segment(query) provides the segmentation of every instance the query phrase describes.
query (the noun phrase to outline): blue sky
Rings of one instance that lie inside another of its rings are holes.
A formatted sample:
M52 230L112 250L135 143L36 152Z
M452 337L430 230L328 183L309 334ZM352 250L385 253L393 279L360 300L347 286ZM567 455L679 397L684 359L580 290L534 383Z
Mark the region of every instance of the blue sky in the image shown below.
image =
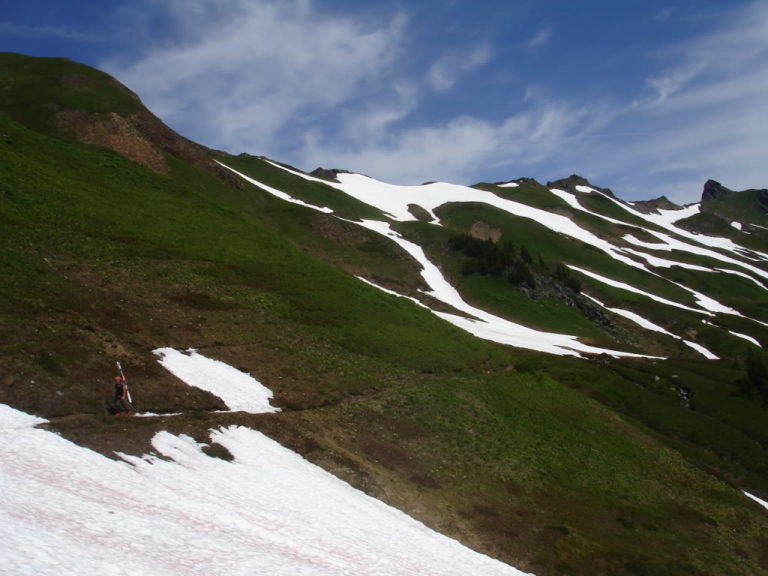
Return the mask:
M705 179L712 178L733 189L768 188L768 1L657 1L475 0L377 0L140 0L105 2L53 0L0 0L0 50L70 58L108 71L138 93L147 106L181 134L213 148L268 156L310 171L318 166L345 168L394 183L502 181L527 176L545 182L576 173L628 200L666 196L680 203L698 201Z

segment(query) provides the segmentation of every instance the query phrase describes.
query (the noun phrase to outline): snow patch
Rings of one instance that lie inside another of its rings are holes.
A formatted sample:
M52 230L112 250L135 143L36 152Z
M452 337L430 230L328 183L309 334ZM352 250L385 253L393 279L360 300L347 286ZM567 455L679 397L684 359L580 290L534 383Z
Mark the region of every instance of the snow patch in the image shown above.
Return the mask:
M356 276L356 278L369 285L381 291L391 295L409 300L421 307L426 309L430 309L416 298L402 294L379 285L361 276Z
M186 354L171 348L161 348L153 351L159 358L158 362L169 371L189 385L205 390L221 398L231 411L240 411L254 413L278 412L279 408L269 405L274 393L251 376L227 364L201 355L194 350L188 350Z
M597 299L589 295L581 293L586 297L593 301L600 306L616 314L625 318L646 329L668 335L677 339L681 338L680 337L668 331L662 327L629 310L608 307L603 303Z
M644 242L631 235L626 235L622 238L627 242L636 246L655 251L665 251L669 252L677 250L707 257L746 269L754 274L763 278L768 278L768 272L764 271L757 267L712 250L684 242L663 233L652 230L647 230L662 242Z
M16 410L5 404L0 404L0 431L27 428L33 428L38 425L48 422L48 420L35 416Z
M311 181L318 181L335 188L365 203L377 208L397 221L412 221L417 219L407 207L411 204L418 205L429 212L435 224L439 224L439 220L433 211L444 204L477 202L488 204L516 216L536 221L553 231L589 244L605 252L611 257L628 265L645 269L642 265L623 255L621 250L589 231L579 226L568 217L556 214L524 204L503 198L492 193L465 186L441 182L437 182L418 186L407 186L387 184L360 174L348 173L339 173L337 177L339 182L324 181L270 162L274 166Z
M682 339L681 337L668 331L662 327L655 324L635 313L627 310L615 308L610 308L595 298L585 294L584 295L604 308L616 314L624 317L644 328L653 331L665 334L683 342L687 345L695 350L707 359L717 359L719 358L703 346L699 344ZM705 320L702 320L705 324L711 324Z
M733 335L748 341L757 346L762 348L762 346L758 340L751 336L729 330L728 332Z
M732 315L741 316L739 312L734 309L720 303L716 300L706 295L685 286L679 283L673 282L681 288L687 291L693 295L698 305L703 308L713 313L720 313Z
M759 504L768 511L768 502L765 501L745 491L743 491L743 495L744 494L751 499Z
M609 286L622 289L634 293L648 297L660 303L694 312L701 314L712 315L712 313L708 311L690 307L655 295L632 286L623 282L617 281L588 270L571 265L568 265L569 268L594 279Z
M707 359L712 360L717 360L720 358L708 350L708 349L701 345L687 340L683 340L684 343L701 354Z

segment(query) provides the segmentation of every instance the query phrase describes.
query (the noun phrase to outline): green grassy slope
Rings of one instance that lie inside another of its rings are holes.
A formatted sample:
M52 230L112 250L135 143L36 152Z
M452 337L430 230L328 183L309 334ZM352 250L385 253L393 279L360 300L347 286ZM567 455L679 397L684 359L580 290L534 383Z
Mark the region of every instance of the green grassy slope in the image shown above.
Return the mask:
M165 152L168 171L161 174L105 148L82 145L10 107L0 109L0 401L52 419L51 428L102 453L146 451L153 433L163 428L205 439L209 428L236 423L258 427L347 480L474 547L541 575L570 574L764 574L768 568L768 517L733 486L768 496L765 468L768 431L757 389L739 383L746 373L744 363L583 361L522 352L475 339L408 301L382 293L353 277L359 273L410 292L421 286L414 261L380 237L335 218L278 200L257 188ZM248 371L274 391L281 414L258 416L216 413L224 406L212 395L186 387L158 366L150 351L161 346L189 347ZM251 158L215 155L277 187L289 187L296 195L359 216L368 209ZM126 364L140 410L184 413L170 419L113 419L105 411L115 359ZM22 80L23 57L0 57L2 87ZM473 289L478 301L500 300L498 307L518 307L506 293L484 284ZM534 323L589 327L555 308ZM54 79L80 68L65 61L45 61ZM533 228L546 256L559 257L560 247ZM97 74L95 88L109 99L111 80ZM428 226L413 222L407 232L429 240ZM694 403L684 407L676 383L692 391ZM39 97L53 90L40 75ZM453 206L440 217L462 218ZM431 239L435 255L443 238Z

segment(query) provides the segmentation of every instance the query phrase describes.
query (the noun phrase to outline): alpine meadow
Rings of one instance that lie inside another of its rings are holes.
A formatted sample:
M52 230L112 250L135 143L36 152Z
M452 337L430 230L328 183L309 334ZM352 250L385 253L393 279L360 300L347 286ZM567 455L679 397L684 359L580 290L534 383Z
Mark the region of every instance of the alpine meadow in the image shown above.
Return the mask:
M768 307L768 190L730 190L727 182L703 181L701 202L680 207L665 198L630 203L576 175L545 183L523 177L466 186L436 181L415 186L392 185L333 166L306 173L277 159L214 150L176 134L145 107L137 95L105 73L69 60L0 53L0 495L0 562L16 573L235 574L463 574L755 576L768 573ZM119 365L131 392L131 411L109 409ZM127 541L125 558L111 550L113 533Z

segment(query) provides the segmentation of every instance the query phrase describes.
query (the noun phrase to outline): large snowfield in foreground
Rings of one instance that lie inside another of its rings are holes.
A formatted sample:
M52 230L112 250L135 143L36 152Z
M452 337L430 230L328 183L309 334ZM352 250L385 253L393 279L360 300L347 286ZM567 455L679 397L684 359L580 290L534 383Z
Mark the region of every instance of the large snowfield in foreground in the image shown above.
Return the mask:
M357 490L255 430L239 426L211 431L211 442L225 447L235 458L228 461L206 455L195 440L161 431L153 440L154 453L141 458L123 455L123 461L113 460L35 426L45 421L0 403L0 573L18 575L180 575L374 575L519 576L523 572L474 551ZM211 380L221 374L231 382L231 367L223 364L211 371L211 360L196 354L191 361L207 366Z

